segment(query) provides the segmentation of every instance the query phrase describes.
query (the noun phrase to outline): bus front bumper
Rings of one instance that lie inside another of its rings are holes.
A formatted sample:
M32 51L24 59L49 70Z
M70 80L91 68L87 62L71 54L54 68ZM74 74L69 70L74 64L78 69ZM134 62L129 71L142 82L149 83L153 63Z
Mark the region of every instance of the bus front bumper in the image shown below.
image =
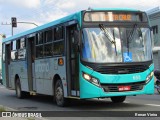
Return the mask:
M83 87L80 92L80 98L104 98L116 96L132 96L144 94L154 94L154 78L152 78L149 82L149 83L143 85L143 88L141 90L129 91L113 92L107 92L103 89L105 88L99 87L83 79L82 82L83 80ZM84 94L81 94L82 93Z

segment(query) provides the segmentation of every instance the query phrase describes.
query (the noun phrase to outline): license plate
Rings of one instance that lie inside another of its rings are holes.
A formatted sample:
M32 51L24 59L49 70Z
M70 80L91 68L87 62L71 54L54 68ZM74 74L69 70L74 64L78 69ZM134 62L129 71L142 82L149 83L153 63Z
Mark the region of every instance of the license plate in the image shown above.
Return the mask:
M131 90L131 86L118 86L118 90L121 91L127 91Z

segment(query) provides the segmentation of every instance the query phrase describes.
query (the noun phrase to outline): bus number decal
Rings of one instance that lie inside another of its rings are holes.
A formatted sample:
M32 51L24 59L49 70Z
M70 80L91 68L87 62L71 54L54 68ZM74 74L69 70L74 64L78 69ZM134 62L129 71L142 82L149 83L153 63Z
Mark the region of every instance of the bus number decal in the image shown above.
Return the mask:
M49 72L49 64L47 63L39 63L35 65L35 71L38 72L42 73L45 72Z

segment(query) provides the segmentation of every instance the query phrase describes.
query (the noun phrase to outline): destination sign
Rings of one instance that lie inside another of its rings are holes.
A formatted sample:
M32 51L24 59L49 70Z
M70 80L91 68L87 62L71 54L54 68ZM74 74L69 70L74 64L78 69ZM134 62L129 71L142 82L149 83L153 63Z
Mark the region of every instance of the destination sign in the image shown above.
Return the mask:
M125 13L121 12L86 12L84 15L84 21L88 22L90 21L94 22L103 21L122 21L120 22L127 21L142 22L146 22L147 20L147 18L145 14L140 12L141 13L135 13L123 12Z

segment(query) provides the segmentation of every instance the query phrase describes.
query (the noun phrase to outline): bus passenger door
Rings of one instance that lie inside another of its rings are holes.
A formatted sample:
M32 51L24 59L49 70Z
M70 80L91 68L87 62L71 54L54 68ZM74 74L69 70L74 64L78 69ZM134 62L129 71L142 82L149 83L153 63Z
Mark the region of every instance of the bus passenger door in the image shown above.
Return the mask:
M36 91L36 86L35 71L35 36L31 37L29 37L27 41L27 62L28 66L27 64L28 75L28 79L29 91Z
M11 45L10 44L6 44L5 49L5 60L6 58L5 63L5 68L6 72L5 70L6 74L5 72L6 79L5 77L6 81L6 86L7 88L11 88L11 84L10 71L11 73L10 69L11 65L10 67L11 57Z
M67 64L66 62L67 66L67 75L68 91L68 95L71 96L79 96L79 74L78 70L79 68L78 59L79 61L78 56L77 47L75 43L75 37L74 35L77 28L77 24L72 24L74 25L70 25L66 27L67 41L66 39L67 47L67 62L66 60Z

